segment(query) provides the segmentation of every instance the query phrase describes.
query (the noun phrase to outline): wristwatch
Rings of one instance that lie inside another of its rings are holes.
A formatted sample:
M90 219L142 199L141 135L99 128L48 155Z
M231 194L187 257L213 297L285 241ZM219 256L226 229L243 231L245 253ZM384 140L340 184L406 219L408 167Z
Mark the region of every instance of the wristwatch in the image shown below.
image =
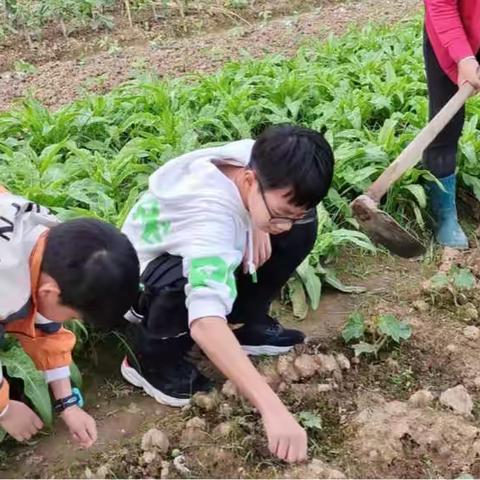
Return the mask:
M72 406L76 406L83 407L84 403L82 395L78 388L73 388L71 395L55 401L53 405L54 410L57 414L61 413L66 409Z

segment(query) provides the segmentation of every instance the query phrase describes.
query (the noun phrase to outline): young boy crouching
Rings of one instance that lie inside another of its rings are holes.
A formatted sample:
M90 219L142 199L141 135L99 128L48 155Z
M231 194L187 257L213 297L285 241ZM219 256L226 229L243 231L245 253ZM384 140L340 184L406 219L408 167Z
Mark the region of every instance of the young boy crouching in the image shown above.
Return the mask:
M314 245L317 234L316 206L325 196L333 179L333 152L321 133L305 128L288 125L270 127L255 140L248 139L230 143L220 147L201 149L169 161L150 177L148 191L143 194L128 216L123 230L136 248L141 266L143 288L127 318L138 321L132 352L124 361L120 369L125 379L162 403L174 406L186 405L195 392L210 388L209 381L184 357L195 342L216 366L257 409L262 417L271 452L281 459L292 462L304 460L307 452L307 435L254 367L247 355L275 355L286 352L305 339L302 331L284 328L268 314L271 303ZM233 332L227 323L243 324Z
M61 223L45 208L0 188L0 334L7 332L15 336L38 369L43 371L54 398L54 408L66 424L73 438L83 447L89 447L95 442L97 435L94 419L80 407L81 399L79 392L72 392L69 367L72 361L71 353L75 343L75 335L61 325L66 321L75 318L107 328L117 323L138 295L139 267L137 255L129 240L114 227L104 222L89 218L76 219ZM9 399L9 386L0 369L0 426L18 441L27 440L43 427L42 421L25 403Z

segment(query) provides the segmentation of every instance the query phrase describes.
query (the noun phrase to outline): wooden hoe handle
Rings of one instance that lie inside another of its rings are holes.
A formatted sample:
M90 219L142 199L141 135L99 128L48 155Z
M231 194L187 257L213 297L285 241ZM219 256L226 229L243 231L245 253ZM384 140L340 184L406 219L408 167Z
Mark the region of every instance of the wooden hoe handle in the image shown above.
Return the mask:
M415 165L420 159L423 152L449 122L465 103L475 90L471 84L466 83L461 86L457 92L429 123L424 127L416 137L402 152L396 159L369 188L367 192L368 196L378 203L392 184L396 181L409 169Z

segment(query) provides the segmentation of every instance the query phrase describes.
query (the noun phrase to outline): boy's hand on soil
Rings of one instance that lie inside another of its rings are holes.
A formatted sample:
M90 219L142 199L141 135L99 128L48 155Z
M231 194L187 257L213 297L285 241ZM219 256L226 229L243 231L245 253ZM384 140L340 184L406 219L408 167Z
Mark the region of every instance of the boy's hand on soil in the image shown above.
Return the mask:
M271 243L269 234L258 229L254 229L252 237L253 237L253 258L252 260L257 270L270 258L272 251ZM248 273L248 249L244 256L243 266L244 268L244 273Z
M41 419L36 415L34 411L25 404L18 401L10 400L7 411L5 413L0 419L0 426L10 435L18 441L28 440L40 430L43 426Z
M63 411L60 416L61 416L68 428L72 436L83 448L90 448L97 439L97 432L95 420L88 414L78 406L72 406Z
M269 448L270 452L280 459L290 463L305 461L307 457L307 433L297 422L290 412L285 408L284 412L267 414L263 416L263 422L267 435Z
M460 86L467 82L477 89L480 89L480 66L478 62L475 58L465 58L458 63L458 85Z

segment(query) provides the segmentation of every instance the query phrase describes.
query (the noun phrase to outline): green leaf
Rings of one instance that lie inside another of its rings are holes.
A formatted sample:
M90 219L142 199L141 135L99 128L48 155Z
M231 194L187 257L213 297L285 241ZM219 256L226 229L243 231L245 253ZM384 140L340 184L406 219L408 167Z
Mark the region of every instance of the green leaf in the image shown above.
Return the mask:
M469 290L475 288L476 281L474 276L469 269L458 269L453 275L453 283L456 288L460 290Z
M351 123L351 124L354 129L360 130L362 125L362 117L360 108L356 107L356 108L346 114L346 116Z
M236 115L232 113L228 115L228 119L231 123L233 127L237 130L240 137L243 138L249 138L251 135L251 127L243 116Z
M391 118L390 119L386 119L378 135L378 143L384 147L387 151L391 149L395 142L395 129L398 121Z
M406 340L411 336L412 330L410 326L404 322L397 319L394 315L390 314L386 314L384 315L380 315L378 322L378 329L382 334L386 335L394 340L395 342L399 343L401 339Z
M376 247L371 241L368 236L361 232L340 228L331 232L331 234L334 244L339 245L347 243L353 243L359 247L372 252L376 252Z
M418 224L423 231L425 227L425 223L422 212L419 207L419 206L415 204L412 201L412 208L416 219Z
M430 279L430 283L433 289L438 290L440 290L447 286L448 286L449 282L448 276L444 273L442 272L438 272Z
M310 411L301 411L296 416L300 424L305 428L313 430L322 430L322 424L321 417L317 415Z
M289 290L289 295L291 303L292 303L293 313L295 317L302 319L306 318L308 311L308 305L304 288L302 283L298 277L293 279L289 280L288 284Z
M7 374L11 377L22 379L24 386L24 392L46 425L50 426L52 423L52 408L48 386L42 373L36 369L31 359L20 346L9 334L9 348L5 350L0 350L0 362L6 368Z
M360 343L352 345L352 347L354 351L356 357L360 356L362 353L367 354L372 354L377 355L378 351L378 347L372 344L364 342L360 342Z
M391 108L391 99L382 95L376 95L372 98L371 102L378 110L386 108L384 109L390 110Z
M326 283L327 283L332 287L344 293L362 293L366 291L366 287L347 285L343 284L336 276L332 269L325 269L325 275L324 279Z
M477 199L480 200L480 178L477 177L469 174L465 172L461 172L460 174L462 179L466 185L470 187L472 190Z
M70 366L70 370L71 380L74 385L75 386L81 390L82 386L83 382L81 373L78 367L74 362Z
M297 268L296 270L304 286L310 301L310 305L313 310L315 310L318 308L321 294L321 282L313 267L309 263L309 257L307 257Z
M362 338L365 332L365 321L363 316L360 312L355 312L349 316L346 324L341 333L344 340L347 343L354 339L358 339Z
M406 185L402 188L410 192L417 202L419 206L424 210L427 206L427 197L424 189L422 185L416 184L408 184L410 185Z

